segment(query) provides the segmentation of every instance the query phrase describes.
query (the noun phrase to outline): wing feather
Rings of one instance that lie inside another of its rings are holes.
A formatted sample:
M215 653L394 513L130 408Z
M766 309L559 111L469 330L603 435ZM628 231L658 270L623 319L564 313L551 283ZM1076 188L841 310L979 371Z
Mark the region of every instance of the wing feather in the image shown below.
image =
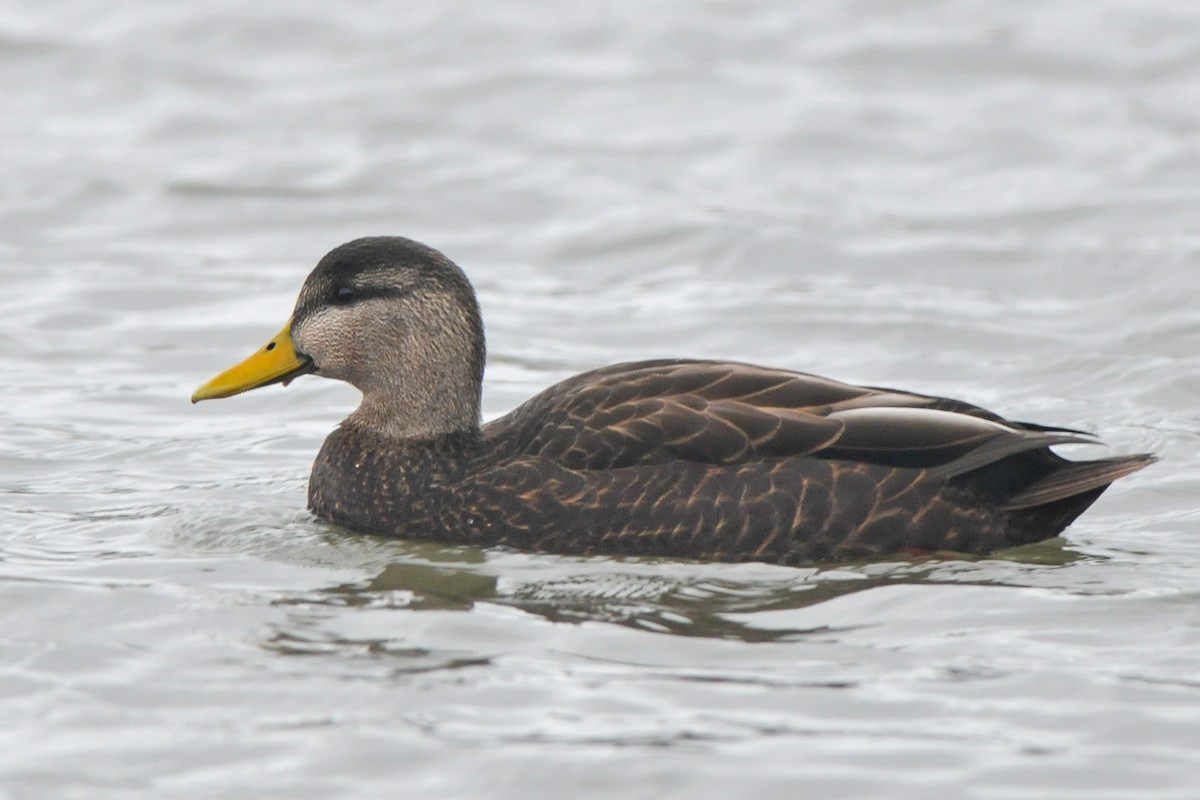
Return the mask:
M992 412L960 401L881 388L856 386L808 374L730 362L688 361L654 361L617 365L587 373L551 387L505 417L488 424L483 431L495 448L513 457L536 456L560 461L572 469L606 469L679 460L718 465L800 456L932 470L948 478L979 468L1014 453L1091 440L1076 432L1010 423Z

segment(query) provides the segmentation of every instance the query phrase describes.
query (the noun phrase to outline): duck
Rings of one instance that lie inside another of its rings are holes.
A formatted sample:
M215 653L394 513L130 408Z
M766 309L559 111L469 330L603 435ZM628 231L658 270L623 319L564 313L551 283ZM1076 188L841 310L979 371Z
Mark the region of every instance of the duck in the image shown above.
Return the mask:
M788 565L868 561L898 554L951 552L978 556L1051 538L1062 532L1116 480L1141 470L1156 459L1148 453L1069 461L1051 448L1097 441L1085 431L1012 420L964 401L887 388L855 385L807 373L731 361L667 358L604 366L554 384L502 417L481 423L481 399L485 362L484 328L477 297L464 271L438 250L404 237L377 236L350 241L325 254L302 285L290 320L261 349L196 389L192 403L225 397L310 375L344 381L362 392L361 403L324 441L311 470L307 506L317 517L356 532L461 545L572 555L642 556L720 562L759 561Z

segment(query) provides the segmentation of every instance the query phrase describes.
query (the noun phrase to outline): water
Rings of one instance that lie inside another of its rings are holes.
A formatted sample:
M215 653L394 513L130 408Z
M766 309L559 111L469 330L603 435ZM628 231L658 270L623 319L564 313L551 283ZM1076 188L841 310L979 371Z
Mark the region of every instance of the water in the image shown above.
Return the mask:
M0 278L0 797L463 797L1196 797L1200 756L1200 542L1196 396L1200 393L1200 103L1200 9L1172 2L665 2L596 3L284 4L6 3L0 26ZM326 526L304 513L306 471L324 435L355 401L352 390L313 379L195 408L190 390L277 331L309 266L336 243L370 233L404 233L447 251L478 283L491 343L484 412L495 417L554 380L615 360L670 355L729 357L961 397L1019 417L1100 431L1114 452L1157 451L1164 461L1116 486L1060 541L996 559L887 562L818 570L530 555L371 539Z

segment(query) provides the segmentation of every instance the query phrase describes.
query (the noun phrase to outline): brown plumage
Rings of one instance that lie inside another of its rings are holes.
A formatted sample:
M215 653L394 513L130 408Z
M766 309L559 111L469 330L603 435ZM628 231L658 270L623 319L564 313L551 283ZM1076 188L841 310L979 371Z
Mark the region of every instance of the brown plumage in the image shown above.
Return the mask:
M667 360L621 364L586 373L552 386L502 418L478 424L484 353L482 327L474 294L461 270L438 252L401 237L380 237L349 242L326 256L305 283L291 324L275 342L296 348L293 366L233 385L214 378L194 399L222 396L310 372L346 380L364 391L363 404L326 439L313 467L308 500L315 514L357 530L422 539L565 553L606 553L791 564L870 558L908 549L983 553L1053 537L1085 510L1111 482L1152 463L1147 454L1072 463L1050 452L1053 445L1095 441L1078 431L1010 421L964 402L881 388L860 387L801 373L728 362Z

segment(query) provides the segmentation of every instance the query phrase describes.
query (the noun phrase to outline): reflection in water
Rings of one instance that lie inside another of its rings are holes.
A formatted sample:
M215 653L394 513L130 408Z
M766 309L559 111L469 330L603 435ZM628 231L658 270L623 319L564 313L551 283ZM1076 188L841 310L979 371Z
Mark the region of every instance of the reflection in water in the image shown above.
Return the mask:
M756 627L753 615L759 612L797 610L858 592L898 584L958 584L988 586L1020 586L1024 574L980 569L996 562L1039 569L1059 567L1085 558L1057 538L978 559L950 553L882 563L862 563L810 569L773 568L773 577L738 578L739 565L688 565L692 570L679 572L680 562L645 559L577 559L509 554L535 564L547 558L553 567L522 579L518 570L498 570L488 562L489 551L424 543L395 542L406 555L388 563L370 580L345 583L276 602L283 605L354 607L374 609L465 611L482 602L500 604L534 614L554 623L606 622L654 632L754 642L780 641L833 630L826 625L818 628ZM282 652L310 652L335 643L324 640L318 646L303 635L280 635L272 646ZM340 645L386 651L387 641L342 641Z

